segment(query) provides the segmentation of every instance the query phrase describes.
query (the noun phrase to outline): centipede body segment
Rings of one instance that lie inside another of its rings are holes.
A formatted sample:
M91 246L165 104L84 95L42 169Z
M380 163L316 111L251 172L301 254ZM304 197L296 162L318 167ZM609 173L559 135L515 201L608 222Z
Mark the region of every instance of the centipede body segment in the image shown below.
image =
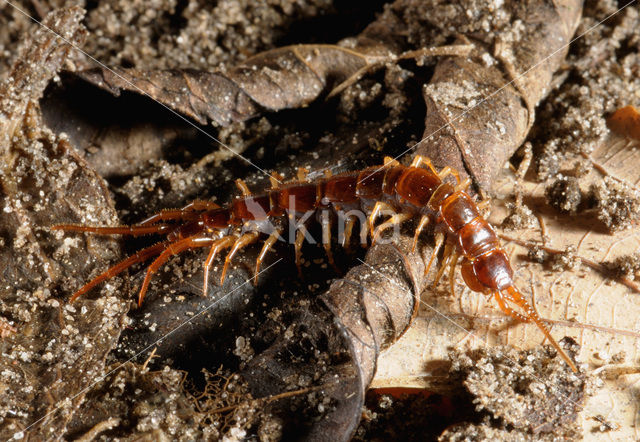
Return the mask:
M99 227L76 225L56 225L51 229L101 234L142 235L155 234L165 236L164 241L140 251L103 272L73 294L71 302L101 283L135 264L154 258L148 268L139 292L138 303L142 303L153 274L174 255L186 250L207 247L209 252L204 263L204 292L207 292L210 269L217 256L228 249L220 278L223 282L234 257L244 248L265 238L255 264L256 283L263 259L278 240L288 240L294 244L296 265L301 274L301 248L307 236L307 227L312 222L320 222L324 245L330 264L335 265L331 251L332 217L342 220L344 226L337 241L346 248L353 242L354 225L360 224L361 232L358 242L366 244L369 235L372 243L379 239L384 231L412 218L419 218L414 238L414 249L424 228L432 224L435 235L435 247L425 269L426 275L440 250L444 246L444 255L435 279L436 284L448 269L450 289L453 295L456 264L461 260L461 273L464 281L471 290L492 295L503 312L521 321L535 323L573 371L577 373L577 367L554 339L538 314L514 285L512 268L496 234L490 224L480 215L476 202L465 190L470 182L461 182L457 172L447 167L437 172L428 158L417 156L408 168L387 157L384 165L322 178L313 182L305 181L305 173L299 173L298 181L281 184L272 179L272 188L264 194L253 195L243 181L236 182L243 195L224 207L205 201L196 201L180 209L162 211L133 226ZM443 179L450 174L458 181L455 186ZM389 216L383 223L375 224L380 216ZM285 238L287 231L295 233Z

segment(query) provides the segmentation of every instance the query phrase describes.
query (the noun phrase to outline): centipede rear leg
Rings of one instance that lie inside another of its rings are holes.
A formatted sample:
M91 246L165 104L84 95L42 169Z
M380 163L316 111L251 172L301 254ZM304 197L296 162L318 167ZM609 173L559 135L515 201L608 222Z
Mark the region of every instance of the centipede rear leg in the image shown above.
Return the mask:
M138 263L143 262L160 253L167 247L167 243L159 243L141 250L129 257L112 266L100 274L76 291L70 298L69 302L72 302L99 284L121 273L127 269Z
M219 205L210 201L196 200L178 209L171 209L163 210L149 217L136 225L137 226L145 226L154 224L161 221L185 221L193 218L203 211L216 209L221 207Z
M157 270L173 256L187 250L209 246L215 239L199 234L182 239L173 243L169 243L159 256L149 265L138 295L138 306L141 306L153 275Z

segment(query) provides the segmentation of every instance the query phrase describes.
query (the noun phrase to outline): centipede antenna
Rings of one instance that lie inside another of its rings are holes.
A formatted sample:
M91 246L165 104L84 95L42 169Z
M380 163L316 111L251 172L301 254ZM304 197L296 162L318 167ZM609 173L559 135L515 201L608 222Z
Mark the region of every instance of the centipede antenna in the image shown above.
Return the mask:
M531 321L535 323L556 350L561 357L569 366L574 373L578 373L578 369L575 364L553 337L535 309L524 299L522 295L514 286L510 286L506 290L509 296L507 297L525 312L524 316ZM496 293L496 300L500 297Z

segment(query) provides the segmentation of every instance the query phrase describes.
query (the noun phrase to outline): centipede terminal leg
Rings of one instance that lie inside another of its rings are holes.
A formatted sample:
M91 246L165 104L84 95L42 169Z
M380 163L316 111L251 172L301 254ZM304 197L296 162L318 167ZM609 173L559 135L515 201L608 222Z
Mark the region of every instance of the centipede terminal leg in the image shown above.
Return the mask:
M157 222L161 221L184 220L188 218L194 218L192 217L200 212L221 208L219 205L210 201L196 200L179 209L174 209L164 210L149 217L136 225L137 226L144 226L154 224Z
M87 292L102 282L119 274L128 268L138 263L145 261L150 258L161 253L167 246L167 242L162 242L146 248L139 251L133 255L114 265L93 279L78 290L72 295L69 301L71 304L79 297Z
M164 233L170 230L172 227L166 224L146 225L122 226L85 226L69 224L62 224L50 227L53 230L61 230L69 232L79 232L92 233L104 235L119 235L139 236Z

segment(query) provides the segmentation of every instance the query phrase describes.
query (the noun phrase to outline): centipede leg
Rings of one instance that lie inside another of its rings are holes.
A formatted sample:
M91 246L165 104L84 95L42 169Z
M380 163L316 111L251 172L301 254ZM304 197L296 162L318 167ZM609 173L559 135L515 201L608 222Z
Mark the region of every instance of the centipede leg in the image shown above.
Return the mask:
M489 205L491 200L490 199L486 199L477 203L477 208L481 211L485 210Z
M240 180L239 178L235 180L235 183L238 188L241 192L244 198L245 197L250 197L252 194L246 183L241 179Z
M410 167L421 167L423 164L436 175L442 180L443 179L450 174L454 176L459 186L461 182L460 176L457 170L453 169L448 166L444 167L440 172L437 172L430 159L424 156L418 155L413 160Z
M439 172L437 174L441 180L442 180L449 175L453 175L456 180L458 185L462 184L461 183L461 179L458 171L449 167L450 166L446 166Z
M104 235L123 235L138 236L163 233L171 229L171 226L164 224L159 224L147 226L138 225L132 226L87 226L68 224L53 225L50 230L61 230L71 232L82 232L99 234Z
M208 292L208 281L210 272L210 268L214 262L215 258L220 251L231 246L235 242L236 238L235 236L226 236L215 241L211 244L211 248L203 266L204 275L203 290L203 294L206 296Z
M159 221L182 220L190 218L188 215L193 215L203 211L217 209L221 207L212 201L196 200L179 209L164 210L149 217L135 226L142 226L154 224Z
M102 282L119 274L133 265L144 261L160 253L166 248L167 244L165 243L159 243L146 248L140 251L111 267L99 275L83 286L72 295L69 301L70 303L75 301L79 297L87 292Z
M393 158L389 156L385 156L383 160L383 165L386 166L399 166L400 164L398 161Z
M304 182L305 181L306 181L309 170L305 167L299 167L296 172L298 181Z
M280 174L276 172L274 172L269 176L269 180L271 185L271 189L278 189L281 183L284 179L283 175Z
M268 251L275 243L278 239L282 232L282 230L274 230L264 243L262 248L256 260L256 265L254 277L254 285L257 286L260 267Z
M466 191L470 185L472 181L470 178L467 178L455 186L454 190L455 192L462 191Z
M321 218L322 238L323 246L327 255L329 263L335 271L339 273L340 271L336 265L334 259L331 246L331 225L329 217L327 212L325 211Z
M146 292L150 283L152 275L172 256L180 253L185 250L200 247L204 247L209 245L215 240L212 238L204 237L197 235L188 237L167 246L163 251L148 267L138 297L138 306L141 306Z
M302 224L297 231L294 245L295 253L295 261L299 276L302 278L301 258L302 256L302 247L307 231L306 227Z
M435 242L433 250L431 256L427 265L425 269L424 275L428 274L433 263L443 244L445 240L445 237L443 233L437 233L435 236Z
M376 244L375 243L382 233L385 230L401 223L411 218L411 215L406 213L399 213L401 214L396 214L392 216L386 221L377 227L374 232L372 236L372 245Z
M383 210L390 212L395 214L394 208L385 202L377 201L368 219L369 228L370 234L373 239L374 233L375 222L377 218L381 215Z
M412 248L412 252L415 251L420 233L421 233L425 226L428 225L429 221L430 220L428 216L424 215L425 216L422 216L416 229L414 235L413 243Z
M449 265L454 254L454 247L449 242L445 246L442 264L437 273L434 279L433 286L437 286L438 283L444 272Z
M427 157L421 155L417 155L419 156L414 157L410 166L411 167L416 167L416 168L420 167L424 165L431 171L432 171L434 175L438 175L438 173L434 167L430 159Z
M231 262L236 253L241 249L254 242L258 239L260 233L256 232L248 232L243 235L236 240L233 245L229 253L227 254L222 272L220 283L223 284L225 279L226 273Z
M366 218L364 222L361 226L360 233L360 244L362 248L366 248L368 243L368 238L370 233L372 229L369 219L370 218Z
M350 248L350 240L352 233L356 220L355 216L350 216L345 219L344 237L343 235L341 246L349 250Z
M451 260L449 271L449 283L451 296L455 298L455 272L457 263L460 256L458 253L453 253Z

